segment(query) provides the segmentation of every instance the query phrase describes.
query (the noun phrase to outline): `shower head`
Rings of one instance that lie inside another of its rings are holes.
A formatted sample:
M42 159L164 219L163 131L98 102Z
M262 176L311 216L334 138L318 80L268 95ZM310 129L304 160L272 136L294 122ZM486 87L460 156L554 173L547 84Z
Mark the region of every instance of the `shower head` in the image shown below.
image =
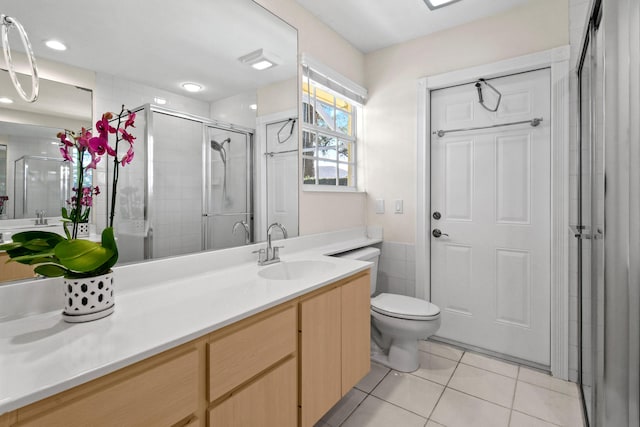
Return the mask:
M220 143L215 140L210 140L211 148L215 151L219 152L223 163L226 167L226 151L223 144L230 143L230 138L227 138Z
M230 138L227 138L220 143L213 139L210 141L211 147L213 150L221 152L224 152L224 144L226 143L230 143Z

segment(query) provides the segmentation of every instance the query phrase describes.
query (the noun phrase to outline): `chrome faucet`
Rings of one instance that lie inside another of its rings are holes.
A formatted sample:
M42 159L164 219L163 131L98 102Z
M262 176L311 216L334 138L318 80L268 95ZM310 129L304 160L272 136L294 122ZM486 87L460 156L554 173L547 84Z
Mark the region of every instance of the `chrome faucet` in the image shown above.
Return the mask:
M45 218L44 218L46 211L44 210L36 210L35 212L36 216L35 225L48 225L48 220Z
M283 248L283 246L278 246L272 247L272 230L275 228L279 228L283 235L284 239L288 238L288 234L286 228L282 224L278 223L273 223L268 227L267 232L267 245L266 249L261 249L252 253L258 253L258 265L267 265L279 262L280 261L279 254L279 249Z
M249 244L250 242L250 229L248 224L246 221L242 220L243 221L236 221L233 226L232 233L233 234L235 234L237 230L241 228L242 227L244 228L245 236L245 244Z

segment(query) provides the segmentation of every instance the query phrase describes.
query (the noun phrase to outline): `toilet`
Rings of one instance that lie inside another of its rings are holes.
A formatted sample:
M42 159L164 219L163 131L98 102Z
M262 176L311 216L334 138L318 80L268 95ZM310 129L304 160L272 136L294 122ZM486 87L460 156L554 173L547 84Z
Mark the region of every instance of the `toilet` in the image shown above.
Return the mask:
M421 299L395 294L383 293L371 298L371 334L373 342L381 349L383 353L372 351L372 360L398 371L405 372L413 372L419 368L419 355L418 344L419 340L424 340L436 333L440 325L440 310L436 305ZM375 263L371 272L371 296L375 293L376 287L378 262L381 250L372 247L368 247L338 255L342 257Z

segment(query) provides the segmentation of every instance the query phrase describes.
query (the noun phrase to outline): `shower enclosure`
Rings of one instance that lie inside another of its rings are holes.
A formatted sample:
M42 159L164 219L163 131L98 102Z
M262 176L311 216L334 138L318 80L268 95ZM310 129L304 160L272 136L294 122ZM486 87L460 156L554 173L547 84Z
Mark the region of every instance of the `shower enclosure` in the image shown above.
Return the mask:
M253 241L252 182L252 152L253 130L229 125L147 104L136 109L136 128L145 130L136 142L136 160L122 169L119 176L118 198L114 228L118 237L121 263L192 253L210 249L218 249L241 245Z
M45 211L46 215L57 216L69 197L70 181L69 166L61 159L33 156L23 156L14 161L14 218L18 219L25 218L33 218L36 211Z
M594 1L578 71L579 106L578 193L578 221L576 225L578 273L578 380L582 393L586 426L635 426L639 425L640 305L640 128L638 121L640 106L640 9L637 2L611 0L607 2Z

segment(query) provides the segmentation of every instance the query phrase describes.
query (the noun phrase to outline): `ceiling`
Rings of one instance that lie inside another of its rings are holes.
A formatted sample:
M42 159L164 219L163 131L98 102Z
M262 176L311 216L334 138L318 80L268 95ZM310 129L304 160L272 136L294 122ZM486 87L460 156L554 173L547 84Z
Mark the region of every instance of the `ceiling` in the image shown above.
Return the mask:
M188 96L205 101L213 101L293 77L297 74L297 37L296 30L250 0L198 0L157 2L121 0L102 1L70 0L59 1L41 0L2 0L2 13L15 18L25 27L37 58L43 58L121 77L129 80L187 96L179 85L190 80L204 86L204 91ZM262 48L280 58L280 65L264 71L257 71L239 62L237 58ZM46 48L43 41L54 38L63 41L69 49L60 53ZM23 50L16 31L12 31L12 46L16 51Z
M347 40L360 51L367 53L476 20L502 12L524 3L530 0L462 0L445 7L431 11L422 0L295 0L301 5Z

